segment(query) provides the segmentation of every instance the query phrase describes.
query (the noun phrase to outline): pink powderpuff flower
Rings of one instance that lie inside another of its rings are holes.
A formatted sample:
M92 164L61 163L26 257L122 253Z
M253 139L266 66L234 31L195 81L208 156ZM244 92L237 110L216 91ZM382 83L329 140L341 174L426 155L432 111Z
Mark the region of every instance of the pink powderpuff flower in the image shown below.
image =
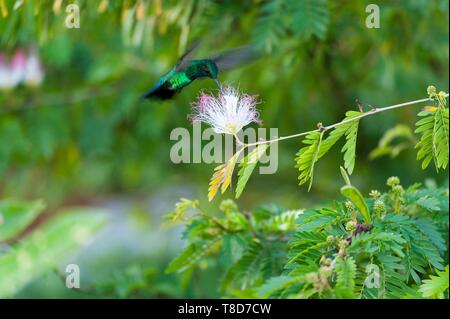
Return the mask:
M25 76L26 62L26 55L24 51L25 50L19 49L14 55L11 62L10 66L11 72L10 71L11 80L14 84L14 86L20 83L24 80Z
M23 49L17 50L12 58L10 63L4 55L0 54L0 89L8 90L13 88L22 83L32 86L36 86L42 83L44 76L44 72L38 57L35 53L31 53L28 57Z
M38 57L36 54L32 53L27 57L25 68L24 83L27 85L34 86L38 86L43 80L44 76L44 72Z
M257 101L256 97L240 93L238 90L232 87L225 87L218 95L217 97L203 93L200 94L198 101L193 104L193 113L191 116L192 121L201 121L211 126L217 134L228 134L235 135L245 126L253 122L260 124L259 113L256 108Z

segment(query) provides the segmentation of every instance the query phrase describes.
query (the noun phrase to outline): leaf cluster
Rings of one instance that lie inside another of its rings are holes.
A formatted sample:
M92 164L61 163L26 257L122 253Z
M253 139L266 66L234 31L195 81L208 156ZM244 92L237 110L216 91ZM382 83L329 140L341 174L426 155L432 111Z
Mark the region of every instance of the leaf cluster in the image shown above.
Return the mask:
M295 298L370 298L443 297L448 295L448 278L445 282L445 273L448 262L448 189L423 187L418 183L404 190L398 178L394 177L387 181L389 189L383 194L373 190L368 198L364 198L356 187L346 184L342 193L349 201L337 201L325 207L296 211L290 211L266 206L249 213L242 213L232 201L226 201L222 206L223 213L218 216L206 214L195 214L187 224L184 235L188 245L168 267L168 272L178 272L206 267L221 267L224 275L219 282L223 295L237 297ZM355 189L349 194L348 187Z

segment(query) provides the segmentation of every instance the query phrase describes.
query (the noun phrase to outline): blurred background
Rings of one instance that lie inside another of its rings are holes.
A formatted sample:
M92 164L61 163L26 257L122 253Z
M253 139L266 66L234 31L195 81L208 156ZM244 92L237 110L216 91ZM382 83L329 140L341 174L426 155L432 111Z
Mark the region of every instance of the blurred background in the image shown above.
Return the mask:
M249 1L166 0L132 1L0 0L0 218L0 286L0 297L215 297L221 295L214 283L216 272L207 269L179 276L168 276L164 272L167 263L183 246L180 230L161 227L161 216L170 212L180 197L199 199L207 210L216 212L221 197L208 204L207 189L214 164L173 164L170 160L170 132L177 127L193 128L187 117L200 89L217 89L212 80L196 81L169 102L139 101L139 97L176 63L178 58L194 39L204 39L197 55L203 57L234 47L251 44L263 55L254 63L221 75L219 81L235 85L248 94L257 94L262 102L259 107L265 128L278 128L281 136L313 129L318 122L330 124L341 120L347 110L357 110L357 99L368 109L372 106L385 106L426 97L426 87L431 85L448 92L449 64L448 0L377 1L380 11L380 28L368 28L366 6L374 1L253 0ZM447 177L431 168L422 172L414 151L415 137L412 133L419 105L377 115L363 120L358 133L357 162L351 181L366 193L372 189L383 190L386 177L397 174L405 185L426 180L441 184ZM293 139L279 143L279 168L275 175L253 175L238 203L240 209L250 211L259 205L274 204L289 209L310 207L326 203L339 196L341 155L338 146L319 162L311 191L298 185L294 159L301 140ZM82 290L75 292L64 286L65 265L73 262L80 266ZM23 211L27 217L7 237L8 215ZM66 20L73 12L67 6L73 3L79 7L79 28L66 28ZM387 131L394 137L378 148L380 140ZM222 198L233 198L233 193L227 192Z

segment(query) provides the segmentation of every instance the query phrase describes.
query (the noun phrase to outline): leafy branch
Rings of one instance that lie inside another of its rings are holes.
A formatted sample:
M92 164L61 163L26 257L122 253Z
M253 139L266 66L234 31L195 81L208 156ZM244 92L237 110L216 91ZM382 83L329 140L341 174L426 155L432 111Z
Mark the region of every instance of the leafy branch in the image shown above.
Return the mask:
M232 156L228 162L217 167L211 180L208 197L212 200L221 186L222 194L230 185L234 167L241 152L247 148L258 147L245 158L240 164L240 170L238 176L238 186L236 190L236 199L241 195L257 163L267 150L270 144L281 141L305 136L303 143L307 145L300 148L295 159L296 163L295 167L300 171L299 178L299 185L309 182L308 191L312 185L315 164L322 157L345 135L345 143L342 148L344 167L348 173L352 174L355 166L357 134L360 120L365 117L400 108L419 104L424 102L433 101L437 102L437 106L427 107L417 115L424 118L416 123L417 128L415 133L420 133L422 137L416 146L418 150L417 159L422 161L422 168L425 169L433 158L437 170L446 168L448 163L449 133L448 129L449 123L449 117L446 101L448 94L442 91L437 93L435 87L431 86L427 89L429 97L379 108L375 107L366 112L348 111L342 121L326 126L319 122L317 129L277 138L250 143L243 143L236 134L234 136L238 145L241 147L236 154ZM254 159L251 161L247 160L250 155ZM325 132L330 132L325 138ZM264 145L268 147L259 148Z
M167 267L167 272L182 273L183 278L191 278L194 271L200 271L206 267L214 269L224 274L218 284L225 297L270 298L420 298L448 298L448 263L446 259L448 252L448 188L422 187L419 183L404 189L399 178L394 176L387 179L388 192L382 193L373 189L366 199L356 187L351 185L349 175L342 169L346 185L340 190L347 202L336 200L332 205L312 209L289 211L273 207L260 207L251 212L241 212L233 200L223 200L219 207L223 213L199 212L198 202L184 199L175 207L175 212L168 215L168 219L179 221L181 215L186 225L183 235L188 244ZM184 213L189 208L194 212L189 217Z
M445 97L449 96L441 91L438 95L434 87L429 87L428 92L431 100L436 100L438 103L437 107L427 109L419 113L418 116L423 118L416 123L417 128L414 133L421 133L421 140L416 145L417 150L418 148L417 160L422 160L422 168L426 169L433 158L436 170L445 169L448 163L449 133L448 129L449 125L449 112L447 107Z

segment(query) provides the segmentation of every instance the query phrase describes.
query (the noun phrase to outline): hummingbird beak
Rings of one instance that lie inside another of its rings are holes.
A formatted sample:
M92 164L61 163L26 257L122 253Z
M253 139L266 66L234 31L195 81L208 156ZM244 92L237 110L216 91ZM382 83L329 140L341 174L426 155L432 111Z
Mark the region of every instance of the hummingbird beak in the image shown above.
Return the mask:
M216 77L214 80L218 87L221 92L223 91L222 86L221 85L217 79Z

